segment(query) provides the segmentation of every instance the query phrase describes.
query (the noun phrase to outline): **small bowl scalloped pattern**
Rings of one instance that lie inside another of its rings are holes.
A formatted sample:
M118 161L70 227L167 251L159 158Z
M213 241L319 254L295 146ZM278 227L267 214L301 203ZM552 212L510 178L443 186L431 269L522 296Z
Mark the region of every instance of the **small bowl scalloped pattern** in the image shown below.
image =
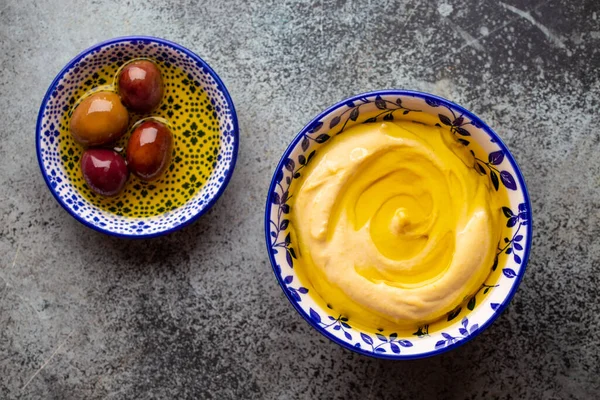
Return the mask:
M279 284L293 306L307 322L325 336L342 346L359 353L386 359L410 359L431 356L453 349L474 337L491 324L508 304L517 289L525 271L531 246L532 232L530 201L523 177L508 149L495 133L477 117L465 109L445 99L424 93L402 90L388 90L362 94L340 102L319 115L298 134L285 152L275 171L268 195L265 216L265 234L270 260ZM483 175L488 175L495 190L506 190L509 202L502 209L505 218L504 241L499 244L496 258L489 277L495 276L493 283L486 281L478 291L445 317L449 323L443 329L433 330L427 325L417 327L411 336L403 336L394 331L387 332L381 329L362 330L353 326L351 320L316 301L312 296L318 296L308 281L301 281L293 267L299 263L290 232L291 224L287 216L291 209L288 200L292 195L292 182L301 177L301 170L330 138L356 124L395 119L394 118L428 121L449 129L462 144L468 147L476 140L478 146L471 146L477 161L474 167Z
M99 231L116 236L129 237L150 237L168 233L192 222L209 209L223 192L233 172L237 155L239 140L237 119L233 103L224 85L218 76L205 62L192 52L174 43L161 39L149 37L123 37L101 43L83 52L67 64L52 83L43 100L38 117L36 136L37 153L41 171L48 186L57 200L71 215L84 224ZM63 114L71 105L67 102L75 88L82 84L85 79L104 64L137 57L148 57L176 65L186 72L193 79L197 81L207 94L216 113L220 134L220 146L216 164L211 175L206 183L197 194L181 207L167 213L151 217L130 218L116 215L91 204L70 182L59 154L60 150L58 127Z

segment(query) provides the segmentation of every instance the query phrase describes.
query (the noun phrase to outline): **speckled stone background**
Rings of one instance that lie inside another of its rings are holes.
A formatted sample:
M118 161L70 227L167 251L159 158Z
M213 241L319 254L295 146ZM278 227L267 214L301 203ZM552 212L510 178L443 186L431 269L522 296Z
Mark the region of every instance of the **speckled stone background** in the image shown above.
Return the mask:
M148 399L152 398L277 399L596 399L600 397L600 26L600 3L596 0L570 1L553 0L331 1L82 1L0 0L0 367L0 399ZM276 162L293 136L318 112L347 96L369 90L393 87L423 90L445 96L473 110L498 131L509 146L523 170L533 201L534 245L526 276L513 302L491 328L463 347L438 357L410 362L389 362L356 355L325 340L292 309L275 280L266 255L262 228L265 196ZM34 150L35 119L43 96L54 75L77 53L98 41L129 34L153 35L176 41L200 54L221 76L235 100L240 123L241 145L237 167L229 187L213 209L192 226L167 237L142 242L119 240L94 232L75 221L53 199L41 177Z

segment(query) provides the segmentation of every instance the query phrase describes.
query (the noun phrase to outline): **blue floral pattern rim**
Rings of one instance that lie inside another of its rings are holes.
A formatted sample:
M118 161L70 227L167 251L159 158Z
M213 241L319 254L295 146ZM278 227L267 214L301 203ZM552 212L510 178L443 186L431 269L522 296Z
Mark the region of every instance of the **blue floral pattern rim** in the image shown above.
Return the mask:
M285 151L275 170L267 196L264 226L266 243L270 261L277 280L289 301L299 314L314 328L326 337L341 346L357 353L384 359L415 359L437 355L458 347L472 339L493 323L513 297L524 275L530 252L532 237L531 205L524 179L513 156L497 134L479 118L461 106L438 96L416 91L392 89L360 94L337 103L317 116L299 132ZM448 321L454 321L452 325L438 332L429 332L429 325L420 326L410 337L402 337L396 332L386 332L382 330L363 331L352 327L352 321L330 309L325 309L312 299L313 292L310 282L300 282L293 268L297 257L289 230L292 224L286 216L290 211L291 186L293 181L301 176L301 171L313 158L316 151L332 137L354 124L394 120L394 118L410 119L415 115L426 115L430 121L435 119L437 126L446 126L462 144L468 147L474 139L487 155L486 159L474 153L476 161L474 168L482 174L489 176L493 187L497 190L502 186L508 193L510 203L502 208L508 230L502 247L498 244L497 255L491 268L492 272L501 267L497 284L484 284L468 301L465 308L458 307L447 315ZM479 294L489 294L483 301L476 301Z
M53 80L41 103L36 126L36 149L39 166L46 184L60 205L79 222L86 226L108 235L127 238L149 238L171 233L192 223L211 208L222 194L227 186L235 168L239 145L239 128L235 107L228 91L221 79L211 67L197 55L185 47L164 39L147 36L129 36L115 38L99 43L85 50L70 61ZM172 63L180 66L193 77L207 93L216 111L221 137L221 142L216 165L209 179L201 190L182 207L165 214L152 217L138 218L121 217L96 207L87 201L70 183L59 156L58 123L72 87L84 79L87 73L101 66L99 59L117 60L123 58L123 52L138 57L152 56L163 57Z

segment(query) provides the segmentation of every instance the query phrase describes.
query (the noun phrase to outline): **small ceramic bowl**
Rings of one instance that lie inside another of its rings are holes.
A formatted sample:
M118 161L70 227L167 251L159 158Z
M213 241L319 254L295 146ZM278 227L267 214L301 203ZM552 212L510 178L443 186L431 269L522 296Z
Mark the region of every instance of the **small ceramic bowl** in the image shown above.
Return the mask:
M522 174L508 149L495 132L476 116L462 107L442 98L424 93L402 90L385 90L358 95L338 103L318 115L297 135L284 153L276 169L269 189L265 217L266 242L271 263L277 279L289 301L305 320L319 332L339 345L359 353L386 359L412 359L436 355L457 347L473 338L489 326L506 307L516 291L525 271L531 246L532 232L529 197ZM331 138L356 124L395 119L405 119L448 128L462 144L473 150L478 161L474 167L488 176L496 190L507 191L508 203L503 206L503 241L498 245L496 261L490 268L490 274L477 293L465 299L461 305L438 321L406 331L376 327L358 328L350 318L337 312L325 303L299 271L303 267L293 235L288 234L293 227L288 218L291 208L289 200L293 195L293 182L302 175L300 171Z
M85 225L104 233L121 237L146 238L169 233L191 223L207 211L216 201L226 188L235 166L239 142L237 118L232 100L225 86L213 69L197 55L178 44L159 38L137 36L117 38L98 44L84 51L68 63L52 82L41 104L37 122L36 137L37 155L42 174L50 190L59 203L75 218ZM205 128L214 139L204 146L210 146L210 155L191 155L189 160L175 157L172 163L199 164L200 157L212 164L212 171L201 178L192 173L189 181L173 179L173 187L167 189L159 195L166 197L169 190L190 191L189 196L179 204L171 199L156 199L163 203L154 214L144 210L151 206L143 206L149 198L160 194L152 192L153 186L140 182L132 185L141 194L128 205L121 202L102 208L92 198L82 193L83 180L78 165L83 149L75 144L69 146L68 124L65 120L65 113L71 112L82 87L92 89L112 84L111 80L102 78L102 74L112 67L111 73L128 61L136 58L148 58L153 60L178 80L165 90L164 100L156 111L167 119L171 116L178 129L172 129L176 145L201 147L206 134L198 124L185 124L186 117L181 112L197 113L206 112L212 128ZM184 96L170 95L169 90L174 91L175 86L189 93L207 95L204 104L189 104Z

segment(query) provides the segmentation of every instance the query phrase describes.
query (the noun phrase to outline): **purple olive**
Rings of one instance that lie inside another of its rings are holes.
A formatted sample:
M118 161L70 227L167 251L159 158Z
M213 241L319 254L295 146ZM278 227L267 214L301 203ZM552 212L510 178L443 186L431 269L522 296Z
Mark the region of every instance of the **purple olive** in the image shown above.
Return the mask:
M104 196L113 196L119 193L124 187L129 176L129 172L125 161L123 157L113 150L107 149L94 148L86 150L83 154L81 161L81 167L84 178L90 188L95 192Z
M133 111L140 113L148 113L158 106L163 96L163 82L160 70L153 62L146 60L141 60L132 62L126 65L121 72L118 81L121 98L126 107Z

